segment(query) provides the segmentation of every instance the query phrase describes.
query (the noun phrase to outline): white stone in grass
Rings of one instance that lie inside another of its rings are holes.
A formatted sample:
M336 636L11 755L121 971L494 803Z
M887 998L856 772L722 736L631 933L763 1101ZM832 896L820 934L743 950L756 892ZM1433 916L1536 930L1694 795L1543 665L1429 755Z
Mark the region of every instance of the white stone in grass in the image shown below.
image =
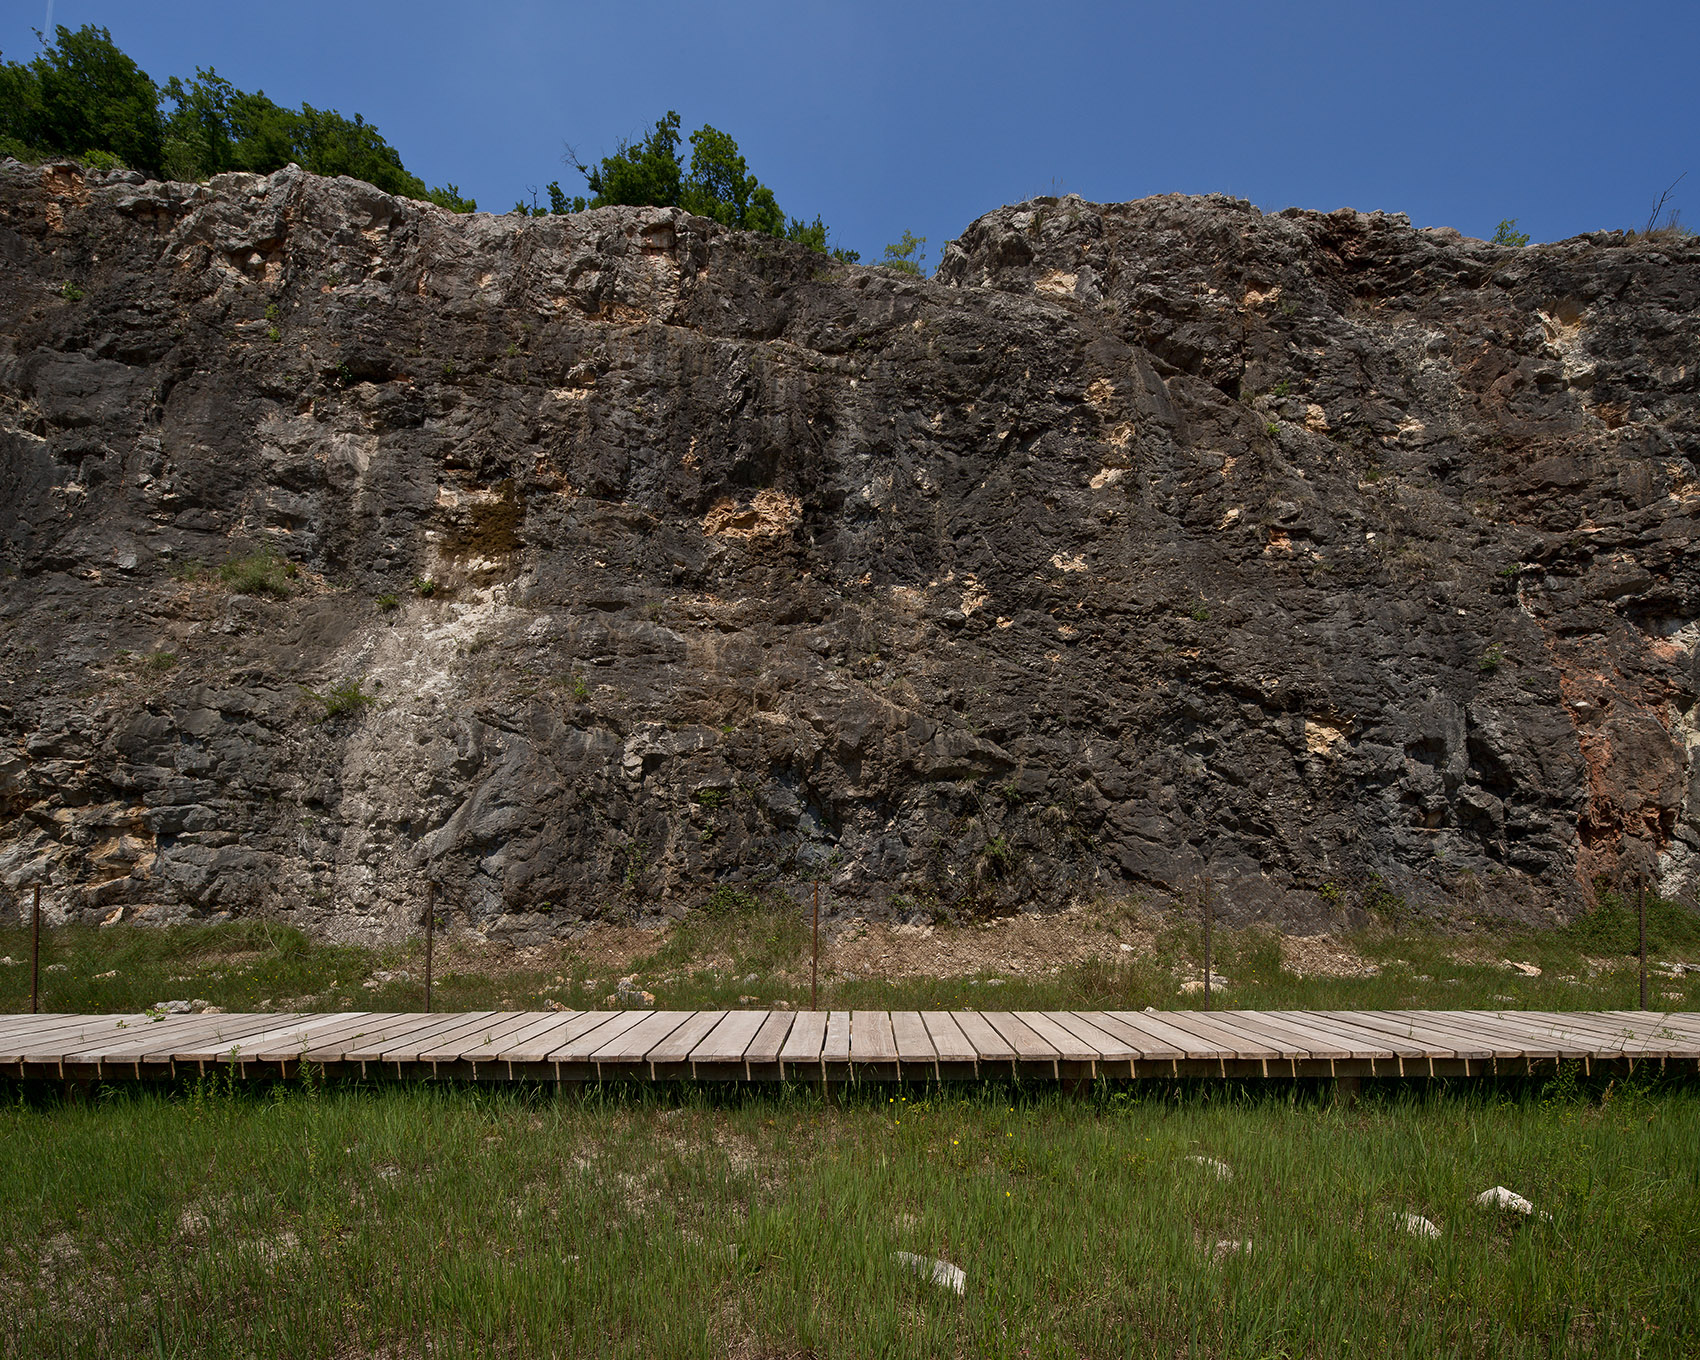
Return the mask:
M1227 1256L1244 1254L1249 1256L1252 1251L1252 1241L1248 1239L1223 1239L1216 1242L1211 1253L1213 1260L1219 1261Z
M1231 1180L1234 1174L1230 1166L1220 1160L1200 1155L1189 1155L1188 1161L1211 1170L1221 1180Z
M1409 1212L1396 1215L1402 1228L1411 1235L1438 1240L1442 1234L1437 1225L1421 1215Z
M0 966L18 966L18 961L8 956L0 957Z
M1517 972L1527 977L1538 977L1542 975L1542 968L1530 962L1511 961L1507 959L1500 962L1506 968Z
M960 1295L965 1293L966 1275L962 1269L943 1260L927 1258L907 1251L896 1251L894 1257L898 1263L913 1272L929 1279L933 1282Z
M1503 1186L1496 1185L1478 1195L1474 1202L1481 1207L1499 1208L1526 1216L1535 1215L1536 1211L1532 1203L1522 1196ZM1541 1210L1537 1216L1543 1220L1550 1221L1551 1215Z

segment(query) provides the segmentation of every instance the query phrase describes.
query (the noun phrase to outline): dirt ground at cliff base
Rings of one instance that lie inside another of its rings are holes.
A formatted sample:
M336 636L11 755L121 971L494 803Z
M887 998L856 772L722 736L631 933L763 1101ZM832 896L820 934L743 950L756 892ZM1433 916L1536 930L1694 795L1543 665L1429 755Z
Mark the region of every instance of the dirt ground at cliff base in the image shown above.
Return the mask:
M822 930L820 961L821 976L903 979L982 976L1045 977L1094 959L1155 960L1175 952L1164 945L1168 926L1128 909L1110 911L1078 905L1057 913L1026 914L960 925L890 924L854 918ZM497 975L559 968L601 978L628 975L661 952L678 926L653 929L595 923L571 941L519 948L466 938L438 948L451 966ZM1283 967L1299 976L1345 978L1375 976L1380 968L1338 936L1321 934L1306 936L1277 936ZM693 955L690 967L728 970L739 963L732 952L709 948Z

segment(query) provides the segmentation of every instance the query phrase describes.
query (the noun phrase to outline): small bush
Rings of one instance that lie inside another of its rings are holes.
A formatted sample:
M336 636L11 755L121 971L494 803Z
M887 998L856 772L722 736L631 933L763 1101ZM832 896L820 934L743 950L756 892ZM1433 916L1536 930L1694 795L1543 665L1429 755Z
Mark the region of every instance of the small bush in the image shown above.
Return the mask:
M1501 220L1489 242L1495 245L1520 248L1530 244L1530 234L1516 231L1517 218Z
M301 687L304 699L309 700L321 709L319 721L330 721L341 716L356 713L377 703L377 697L364 691L359 679L349 679L321 693L306 687Z
M386 613L391 612L398 608L400 603L399 597L393 593L385 593L376 597L374 602L377 609L381 612Z
M1497 644L1489 647L1478 660L1478 671L1485 675L1492 675L1500 668L1504 661L1503 648Z
M74 302L82 300L85 292L76 284L68 280L61 285L60 294L65 300Z
M432 578L419 577L413 579L412 586L413 591L423 598L431 598L436 594L439 588L437 583Z
M244 557L228 561L219 568L219 579L237 593L253 595L267 594L280 598L289 598L292 593L290 582L299 576L299 568L294 564L286 561L269 549L262 549Z

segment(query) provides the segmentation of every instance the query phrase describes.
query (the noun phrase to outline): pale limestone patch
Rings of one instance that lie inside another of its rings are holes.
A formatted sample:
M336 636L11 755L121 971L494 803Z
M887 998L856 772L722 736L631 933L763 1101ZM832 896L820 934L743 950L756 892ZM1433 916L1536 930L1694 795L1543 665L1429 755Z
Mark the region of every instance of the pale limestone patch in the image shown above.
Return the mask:
M1133 423L1124 421L1116 425L1106 432L1103 442L1115 449L1124 450L1132 441L1135 435L1135 427Z
M1095 408L1100 409L1107 405L1114 397L1116 390L1114 384L1107 378L1101 377L1091 382L1086 391L1086 401Z
M798 498L773 488L763 488L747 505L728 499L717 503L703 518L703 529L706 535L739 539L778 536L789 532L801 520L801 505Z
M1073 295L1078 279L1078 275L1060 270L1053 270L1035 283L1035 291L1044 295L1062 297Z
M1242 299L1242 305L1248 308L1254 308L1279 300L1282 290L1280 285L1275 285L1266 291L1261 291L1251 288L1247 289Z
M1226 530L1236 523L1243 516L1243 507L1230 507L1225 513L1218 525L1218 530Z
M1332 755L1346 741L1351 725L1349 721L1333 722L1320 718L1306 718L1305 723L1305 738L1307 749L1311 754Z
M1051 565L1062 572L1083 572L1089 569L1082 555L1066 555L1060 552L1051 557Z
M1305 425L1306 429L1314 433L1326 433L1330 427L1325 411L1319 404L1311 403L1306 406Z
M1104 467L1090 479L1089 486L1094 490L1100 490L1118 483L1125 476L1125 468Z

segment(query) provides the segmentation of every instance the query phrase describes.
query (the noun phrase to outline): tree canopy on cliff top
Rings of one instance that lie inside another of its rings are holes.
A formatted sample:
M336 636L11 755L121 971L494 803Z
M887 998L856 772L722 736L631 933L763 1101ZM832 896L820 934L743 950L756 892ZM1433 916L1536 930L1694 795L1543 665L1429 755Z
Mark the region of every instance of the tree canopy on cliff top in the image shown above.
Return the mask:
M0 63L0 152L31 161L65 155L102 168L126 167L159 177L195 182L226 171L270 173L292 162L315 174L359 178L388 193L434 202L459 213L477 209L453 184L428 189L370 122L303 104L297 109L277 104L261 91L243 91L208 67L159 85L113 42L108 30L88 24L73 32L61 24L32 61ZM592 196L567 197L557 181L548 185L549 208L516 204L514 211L542 215L617 204L681 207L735 229L757 231L828 253L828 231L821 219L786 218L770 189L752 175L732 136L707 124L690 135L689 165L680 161L681 117L671 110L641 142L623 144L593 167L568 157L585 177ZM853 263L858 253L834 248L832 256Z
M751 174L734 138L707 123L689 136L691 153L688 165L680 159L681 117L670 110L640 142L624 142L594 165L583 162L570 147L566 159L585 178L591 196L567 196L556 181L547 186L550 208L516 203L514 212L534 215L555 214L613 205L679 207L734 229L755 231L802 244L845 262L859 261L859 252L828 247L828 229L817 214L813 222L785 216L772 191Z
M262 92L243 92L208 67L186 81L173 75L162 88L112 41L108 30L88 25L74 32L61 25L33 61L0 63L0 153L30 160L66 155L100 167L129 167L153 176L195 181L230 170L270 173L292 162L315 174L353 176L392 194L432 201L456 211L473 211L476 203L461 197L455 185L432 189L406 169L398 152L357 113L351 120L332 110L278 106Z

